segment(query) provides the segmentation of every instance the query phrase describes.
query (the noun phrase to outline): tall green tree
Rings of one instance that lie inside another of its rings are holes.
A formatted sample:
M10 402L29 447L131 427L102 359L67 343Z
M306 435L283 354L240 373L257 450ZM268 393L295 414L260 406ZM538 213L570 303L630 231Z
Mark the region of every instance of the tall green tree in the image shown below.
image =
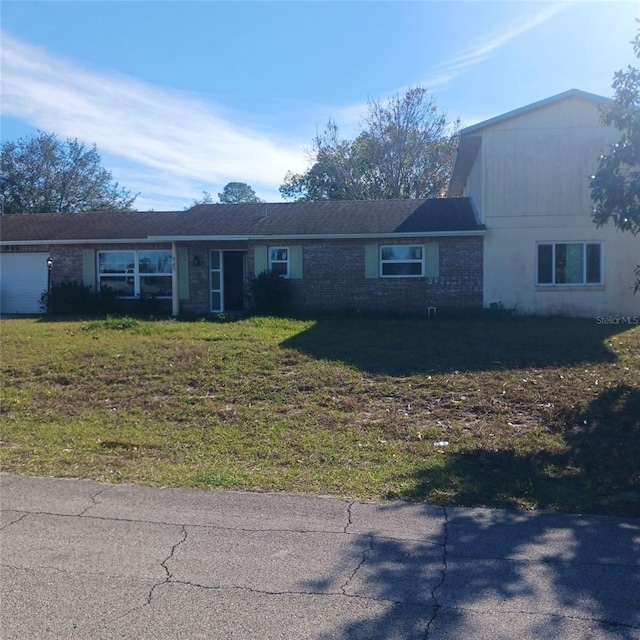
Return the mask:
M254 190L248 184L241 182L229 182L218 195L219 201L222 204L256 203L262 202L261 198L258 198Z
M640 70L630 65L626 69L615 72L612 87L615 92L613 103L604 110L602 118L603 125L615 127L621 135L618 141L609 148L608 152L600 156L596 173L591 177L590 184L593 203L593 220L599 226L612 222L618 230L636 235L640 234ZM640 60L640 30L631 43L636 57ZM637 277L634 290L636 294L640 291L640 264L634 269Z
M113 182L112 174L104 168L95 144L89 147L75 139L60 140L55 134L38 131L36 135L2 143L0 181L1 210L3 214L24 214L49 212L72 213L83 211L114 210L130 210L137 196Z
M279 190L284 198L297 200L396 199L444 197L453 167L459 122L450 123L425 88L415 87L386 101L375 100L368 103L368 112L363 121L361 130L354 140L341 139L337 124L331 119L323 132L315 137L311 151L312 163L303 174L288 173Z

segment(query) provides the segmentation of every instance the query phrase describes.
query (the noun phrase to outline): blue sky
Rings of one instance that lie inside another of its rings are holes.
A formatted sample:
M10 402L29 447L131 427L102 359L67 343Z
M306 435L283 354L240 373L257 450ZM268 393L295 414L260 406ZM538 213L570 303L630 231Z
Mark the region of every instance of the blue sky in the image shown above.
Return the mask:
M58 1L3 0L0 11L2 70L2 140L10 140L42 130L96 144L106 166L122 186L140 194L134 206L142 210L182 209L205 190L216 196L229 181L247 182L266 201L280 200L278 189L287 171L303 171L308 164L311 139L332 117L346 137L354 133L370 99L384 99L419 84L428 88L451 119L459 118L467 126L574 87L610 97L613 72L636 62L630 42L637 31L640 2L574 0L570 2L478 1L245 1L110 0Z

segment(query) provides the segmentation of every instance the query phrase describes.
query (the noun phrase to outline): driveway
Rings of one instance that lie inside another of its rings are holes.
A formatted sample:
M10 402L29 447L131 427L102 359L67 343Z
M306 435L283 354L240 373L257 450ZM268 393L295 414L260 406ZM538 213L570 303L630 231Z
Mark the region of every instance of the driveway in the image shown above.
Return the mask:
M49 638L124 639L386 639L510 639L547 638L578 639L640 639L640 520L441 507L421 504L367 502L301 495L155 488L102 484L81 480L23 477L1 474L0 483L1 639Z

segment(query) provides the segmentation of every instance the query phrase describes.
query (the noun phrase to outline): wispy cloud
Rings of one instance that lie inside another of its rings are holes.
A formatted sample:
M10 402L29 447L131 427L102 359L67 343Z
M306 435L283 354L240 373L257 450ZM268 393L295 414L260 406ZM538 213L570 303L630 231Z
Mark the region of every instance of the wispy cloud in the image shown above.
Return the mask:
M531 30L543 24L568 8L570 3L564 2L544 6L539 10L507 25L500 26L499 30L494 31L478 41L452 58L436 66L431 76L425 80L425 85L432 90L443 89L453 81L488 59L500 49L513 40Z
M571 2L577 2L582 0L572 0L548 5L535 12L510 23L498 26L495 31L480 38L472 45L451 58L435 66L427 76L416 83L426 87L434 94L444 91L456 81L490 58L506 45L520 36L541 25L568 8ZM367 112L368 103L364 102L339 109L333 114L342 131L346 131L348 135L357 129ZM471 116L462 118L462 122L467 126L497 114L493 113L481 117ZM405 86L396 89L386 95L403 94L410 87ZM381 96L369 96L375 100Z
M301 141L241 124L240 120L214 103L190 94L152 85L130 77L86 68L22 41L5 32L2 36L1 61L2 114L18 118L34 127L97 145L114 177L124 186L141 194L135 204L140 208L181 208L206 190L216 193L229 181L247 181L261 197L271 200L279 198L278 189L287 171L303 171L307 165L311 134ZM437 94L490 58L511 41L551 19L566 8L569 2L542 6L515 22L496 26L496 30L432 69L430 75L417 81ZM362 117L367 111L367 103L335 107L326 106L327 117L333 116L346 137L356 133ZM317 105L307 105L308 118L322 127L327 121L317 122ZM393 92L403 93L406 87ZM376 99L385 96L367 96Z
M306 165L301 143L294 140L278 140L263 132L233 122L212 104L180 92L159 88L125 76L88 71L3 32L1 57L2 69L2 111L4 115L15 116L37 128L96 144L104 156L108 155L121 165L108 167L125 187L143 192L135 204L141 208L162 207L169 199L179 203L199 196L203 188L215 192L230 181L246 181L259 193L272 198L288 170L301 171Z

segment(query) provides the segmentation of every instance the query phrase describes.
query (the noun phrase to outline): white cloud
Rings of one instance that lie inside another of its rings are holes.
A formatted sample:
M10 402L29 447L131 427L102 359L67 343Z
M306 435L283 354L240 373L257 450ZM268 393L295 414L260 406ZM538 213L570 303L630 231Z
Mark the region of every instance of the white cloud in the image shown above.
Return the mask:
M186 205L204 189L215 192L231 180L248 182L259 195L263 193L275 196L287 170L302 171L306 164L301 142L287 139L277 140L258 130L235 123L217 113L214 105L176 91L158 88L137 80L113 74L91 72L3 33L1 57L2 69L2 111L4 115L17 117L37 128L96 144L104 158L109 157L114 161L108 167L123 186L142 193L136 204L139 208L166 208L165 200L187 199Z
M446 89L456 80L488 59L511 41L549 20L569 7L569 2L546 5L539 11L506 25L502 25L495 31L479 40L474 44L448 60L435 66L431 74L416 84L426 87L431 93L435 94ZM357 130L363 117L367 114L368 103L363 102L338 109L334 115L342 133L347 137ZM492 113L485 116L470 114L460 118L464 126L469 126L498 114ZM405 86L388 93L386 97L405 93L410 87ZM376 99L380 96L369 96L370 99Z
M443 89L458 77L469 71L489 58L501 48L511 41L538 26L546 22L569 7L569 3L564 2L547 5L535 13L499 29L480 40L454 57L438 65L434 70L433 75L426 80L425 84L430 90Z
M301 172L307 167L312 135L302 140L296 140L239 124L214 104L185 93L155 86L127 76L88 70L2 32L1 65L2 112L43 130L97 144L105 165L122 186L140 193L135 205L141 209L183 208L206 190L216 195L228 181L248 182L262 199L280 200L278 189L287 171ZM516 22L505 25L434 68L431 76L419 82L437 94L519 36L549 20L568 7L568 3L557 3L543 7ZM367 102L334 108L325 105L326 113L334 117L343 136L351 137L357 133L361 119L367 112ZM312 122L320 105L306 105L305 109ZM463 118L467 126L477 118ZM404 93L406 87L389 93ZM323 116L319 131L327 123ZM375 99L382 96L366 96Z

